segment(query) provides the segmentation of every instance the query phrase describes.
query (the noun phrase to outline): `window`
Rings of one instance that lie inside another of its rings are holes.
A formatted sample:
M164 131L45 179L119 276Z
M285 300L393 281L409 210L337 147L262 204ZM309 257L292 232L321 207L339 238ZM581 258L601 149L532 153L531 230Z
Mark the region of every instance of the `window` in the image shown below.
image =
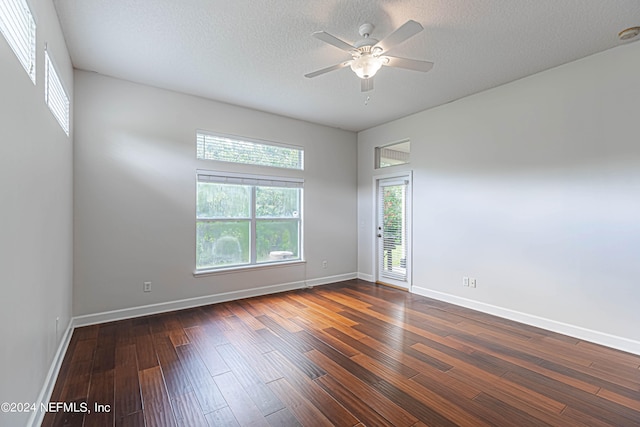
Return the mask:
M381 168L409 163L410 157L410 140L400 142L380 147L376 147L375 156L375 169Z
M234 174L205 171L197 171L196 242L196 271L204 271L222 268L287 262L301 259L302 227L301 220L302 192L303 181L299 179Z
M70 115L69 110L70 110L69 99L64 89L53 64L47 51L45 49L45 102L57 120L64 131L69 136Z
M202 159L274 167L303 170L303 149L299 147L289 146L243 138L242 140L229 136L208 134L197 132L197 158Z
M0 3L0 31L3 35L35 85L35 75L36 69L35 65L36 51L36 27L34 19L28 5L25 0L2 0Z

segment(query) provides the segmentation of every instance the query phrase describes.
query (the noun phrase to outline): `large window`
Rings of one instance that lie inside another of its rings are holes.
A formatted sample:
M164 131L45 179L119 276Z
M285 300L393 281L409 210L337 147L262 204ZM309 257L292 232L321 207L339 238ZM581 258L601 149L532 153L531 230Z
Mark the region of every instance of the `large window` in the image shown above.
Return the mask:
M36 51L36 25L32 14L25 0L0 0L0 31L3 35L35 85L35 75L36 69L35 65Z
M206 171L198 171L197 177L196 240L196 271L204 271L224 268L287 262L301 259L302 235L302 180L261 176L244 175Z
M197 158L202 159L274 167L303 170L303 148L244 138L240 139L236 137L197 132Z

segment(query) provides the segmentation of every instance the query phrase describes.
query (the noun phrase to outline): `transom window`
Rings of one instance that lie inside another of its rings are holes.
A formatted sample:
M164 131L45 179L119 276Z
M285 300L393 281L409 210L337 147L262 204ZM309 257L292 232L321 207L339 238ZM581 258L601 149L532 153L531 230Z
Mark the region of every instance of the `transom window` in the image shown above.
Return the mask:
M207 171L197 171L196 244L196 272L226 268L275 263L289 262L302 259L301 213L303 180L289 178L245 175Z
M36 25L32 14L26 1L24 0L2 0L0 3L0 31L12 49L34 84L35 84L36 63Z
M197 158L202 159L245 164L303 170L304 169L303 160L304 151L301 147L289 146L275 143L223 135L218 135L201 132L197 132Z
M406 164L410 162L410 141L407 140L380 147L376 147L375 152L375 167L376 169L399 165Z

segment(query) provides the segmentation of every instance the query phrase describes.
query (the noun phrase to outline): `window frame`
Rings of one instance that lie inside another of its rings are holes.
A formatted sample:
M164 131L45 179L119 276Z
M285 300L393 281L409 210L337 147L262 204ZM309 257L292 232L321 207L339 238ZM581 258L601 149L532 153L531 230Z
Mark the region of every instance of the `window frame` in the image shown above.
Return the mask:
M303 217L304 179L295 177L270 176L197 169L196 174L196 202L195 223L196 227L195 256L195 264L194 275L203 275L216 273L294 264L305 262L304 257ZM198 223L227 222L230 221L249 221L249 258L248 262L227 265L198 267L198 252L199 238ZM250 186L250 202L249 217L227 217L209 218L199 216L197 207L198 203L198 185L202 182L211 182L232 185ZM293 258L286 258L262 261L258 261L257 224L261 221L293 222L297 224L297 256ZM298 217L258 217L256 210L257 201L256 195L258 187L273 188L295 188L299 190L298 197Z

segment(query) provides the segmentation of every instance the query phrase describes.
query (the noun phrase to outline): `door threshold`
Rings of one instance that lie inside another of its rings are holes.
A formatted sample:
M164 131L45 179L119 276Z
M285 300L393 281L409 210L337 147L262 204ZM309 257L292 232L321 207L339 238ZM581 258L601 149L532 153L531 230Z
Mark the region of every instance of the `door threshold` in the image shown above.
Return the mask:
M409 288L402 287L397 285L394 285L380 281L376 281L375 283L379 285L385 286L391 288L407 292L409 292Z

